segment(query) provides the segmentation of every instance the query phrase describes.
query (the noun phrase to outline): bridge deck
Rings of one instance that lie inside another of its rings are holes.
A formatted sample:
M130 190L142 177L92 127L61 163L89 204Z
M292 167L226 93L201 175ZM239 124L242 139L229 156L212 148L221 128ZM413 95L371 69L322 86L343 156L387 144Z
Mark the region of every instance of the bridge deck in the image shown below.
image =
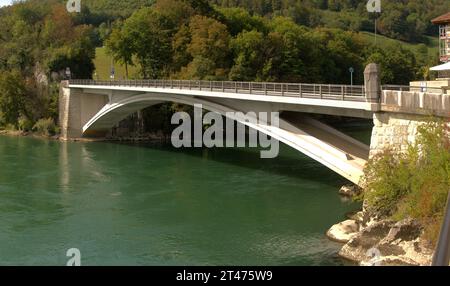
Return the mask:
M167 89L192 90L228 93L261 95L317 99L347 101L366 102L365 91L365 87L361 85L342 85L320 84L286 83L250 82L214 81L169 80L137 80L115 81L72 80L71 80L68 85L87 86L133 87L140 88L160 88Z

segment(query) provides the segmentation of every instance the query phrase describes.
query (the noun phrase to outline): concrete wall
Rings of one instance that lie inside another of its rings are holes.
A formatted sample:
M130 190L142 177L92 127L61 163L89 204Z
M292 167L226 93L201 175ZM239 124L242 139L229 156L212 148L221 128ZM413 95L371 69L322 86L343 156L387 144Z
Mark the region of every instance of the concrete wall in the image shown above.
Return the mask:
M381 101L381 110L387 112L392 112L410 114L446 117L450 117L450 94L427 93L417 92L395 91L383 91Z
M371 145L370 158L389 148L393 151L400 152L406 151L409 145L415 143L418 133L418 127L423 124L432 117L437 117L450 118L450 94L429 93L406 91L383 91L381 97L381 113L374 113L374 126L372 134Z
M61 138L65 140L82 137L82 129L84 125L108 103L108 96L99 94L93 94L83 93L82 90L68 88L62 83L59 98L59 108L60 112L59 117L59 122L61 129ZM91 136L95 136L97 134L90 134Z
M418 133L418 127L426 122L428 118L427 116L395 113L376 113L374 116L374 124L371 141L370 158L388 149L389 149L395 152L405 152L410 144L415 144Z

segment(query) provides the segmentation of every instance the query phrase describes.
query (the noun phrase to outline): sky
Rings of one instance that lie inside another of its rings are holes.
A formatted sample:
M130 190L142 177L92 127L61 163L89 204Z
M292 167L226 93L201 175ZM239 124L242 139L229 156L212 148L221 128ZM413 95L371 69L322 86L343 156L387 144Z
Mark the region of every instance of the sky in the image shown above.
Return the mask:
M11 4L12 0L0 0L0 7L3 6L10 4Z

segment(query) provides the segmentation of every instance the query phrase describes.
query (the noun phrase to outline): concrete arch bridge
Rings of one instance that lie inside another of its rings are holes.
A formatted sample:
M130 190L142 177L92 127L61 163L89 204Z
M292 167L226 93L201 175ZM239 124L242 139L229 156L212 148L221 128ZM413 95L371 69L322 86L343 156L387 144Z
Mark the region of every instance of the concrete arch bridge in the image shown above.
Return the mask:
M430 94L437 101L441 101L437 109L434 101L427 106L427 94L413 91L391 90L383 90L379 82L377 65L368 65L365 74L365 86L273 83L191 81L156 80L116 81L71 80L61 84L60 97L60 123L63 139L72 139L104 135L119 122L128 116L147 107L165 102L173 102L188 105L201 104L204 109L226 116L231 112L254 113L267 112L280 112L281 116L279 127L232 118L240 123L272 137L317 161L355 184L359 184L365 166L371 153L376 152L376 147L366 145L312 118L310 114L322 114L364 118L374 118L375 124L374 132L390 122L378 122L381 116L388 114L398 114L412 116L419 116L421 112L426 113L431 106L438 113L450 108L447 95L438 92Z

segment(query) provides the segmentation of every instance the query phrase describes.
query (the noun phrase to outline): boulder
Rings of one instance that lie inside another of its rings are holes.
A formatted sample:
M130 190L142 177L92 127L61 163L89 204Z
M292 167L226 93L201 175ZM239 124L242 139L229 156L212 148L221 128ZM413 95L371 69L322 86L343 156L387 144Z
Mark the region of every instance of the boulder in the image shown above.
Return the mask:
M347 214L348 219L353 220L354 220L360 225L361 225L365 224L366 220L366 214L362 211L358 211L360 212L354 212Z
M339 253L340 256L347 259L352 261L359 262L369 259L368 253L377 246L379 241L380 241L389 233L392 223L389 221L380 221L369 226L365 228L358 233L343 247Z
M433 250L428 247L421 238L423 232L420 224L413 220L409 219L397 222L388 220L374 221L364 228L358 233L343 247L339 253L340 256L359 263L364 266L371 265L381 265L385 266L398 265L430 265L432 260Z
M340 189L339 193L341 196L348 197L354 197L360 195L362 191L360 187L355 185L345 185Z
M342 243L346 243L348 242L358 233L359 229L359 224L354 220L347 220L343 222L338 224L337 224L330 228L330 229L327 233L327 235L331 240Z
M420 224L416 221L411 219L407 219L396 223L391 229L387 236L379 243L384 244L388 244L394 242L398 240L403 241L413 241L421 237L422 232L422 228Z

